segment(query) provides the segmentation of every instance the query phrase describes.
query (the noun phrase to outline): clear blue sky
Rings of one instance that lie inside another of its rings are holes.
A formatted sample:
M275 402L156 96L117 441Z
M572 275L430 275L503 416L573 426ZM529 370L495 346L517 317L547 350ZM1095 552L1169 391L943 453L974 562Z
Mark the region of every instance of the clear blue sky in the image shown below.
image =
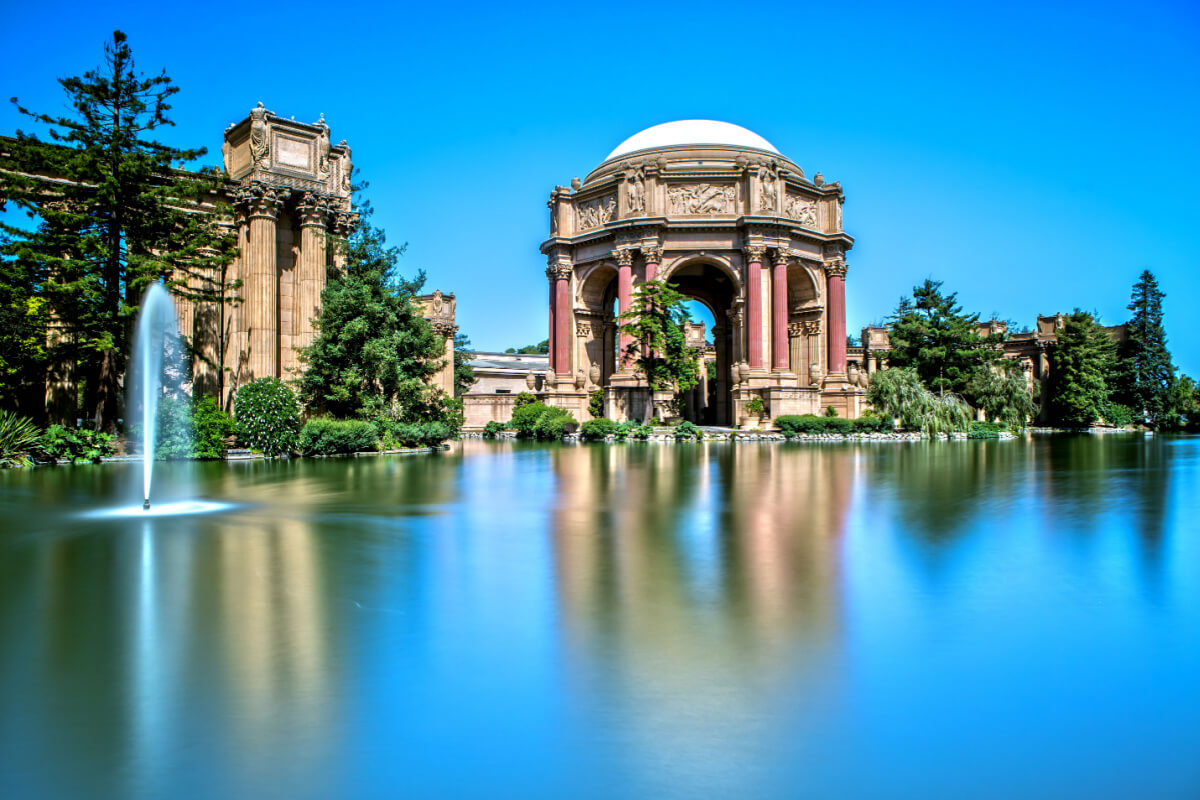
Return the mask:
M1167 329L1177 365L1200 374L1200 328L1191 316L1200 297L1200 4L875 4L727 3L552 4L388 3L186 4L97 4L7 3L0 41L5 56L3 95L46 111L62 107L56 79L95 66L112 28L126 30L143 71L166 69L182 89L175 102L173 144L206 145L217 160L223 129L261 101L278 114L311 121L324 112L335 140L347 138L370 186L377 221L395 243L408 242L406 270L426 269L430 287L457 293L460 326L480 350L539 342L546 334L544 258L536 250L548 227L545 203L550 189L590 170L621 140L650 125L679 118L713 118L741 124L761 134L806 170L844 183L846 228L859 242L849 256L849 330L886 317L900 295L928 276L943 280L968 309L1032 324L1035 314L1084 307L1111 323L1123 321L1131 284L1144 267L1156 272L1166 293ZM0 132L25 124L6 103L0 110ZM446 209L456 206L469 225L455 225Z

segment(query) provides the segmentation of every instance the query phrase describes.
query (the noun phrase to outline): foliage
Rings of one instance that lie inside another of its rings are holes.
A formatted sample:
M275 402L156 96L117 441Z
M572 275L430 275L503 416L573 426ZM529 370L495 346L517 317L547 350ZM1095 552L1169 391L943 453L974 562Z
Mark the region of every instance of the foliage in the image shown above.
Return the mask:
M831 405L826 407L824 415L829 418L837 417L837 409Z
M300 360L307 366L297 382L300 399L309 409L341 418L386 418L402 422L440 421L452 424L453 409L440 390L426 382L444 365L444 340L434 332L412 301L425 282L423 271L410 281L399 274L397 263L404 248L388 247L384 233L364 220L344 244L345 272L331 268L328 282L322 293L322 311L315 323L318 332L311 346L301 349Z
M801 434L807 434L824 433L826 429L826 419L815 415L783 415L776 418L775 425L786 436L795 436Z
M51 363L77 364L87 389L85 402L98 430L115 431L122 375L140 297L150 283L165 278L168 289L179 298L224 303L224 287L215 286L210 276L222 273L234 254L234 235L221 227L220 214L192 214L198 203L215 198L214 190L225 180L218 171L183 173L177 168L205 154L204 149L178 149L151 138L169 125L170 98L179 90L164 72L148 78L138 72L126 35L117 30L104 48L104 64L79 76L60 79L69 110L64 116L39 113L15 103L18 111L49 132L48 141L21 130L7 146L6 167L0 171L0 194L35 222L31 231L4 221L3 256L16 262L23 288L7 300L18 307L35 295L52 308L58 325L47 342L46 359ZM3 333L26 341L31 329L27 326ZM45 174L60 179L48 186ZM12 353L12 342L0 347Z
M529 345L518 348L507 348L504 353L513 354L549 354L549 340L547 339L535 345Z
M193 444L192 457L198 459L222 459L226 456L228 439L236 434L237 427L233 417L221 408L216 398L210 395L203 395L195 399L192 411L193 431Z
M45 375L47 332L46 325L48 316L45 298L36 293L31 266L25 261L14 258L0 258L0 406L38 413L45 400ZM13 238L0 229L0 253L12 252Z
M973 419L971 409L958 395L948 394L937 396L927 393L927 404L921 419L921 430L929 436L966 431Z
M587 441L602 440L609 435L615 435L619 427L617 423L610 419L599 417L582 423L580 429L581 439Z
M116 453L115 438L112 434L90 430L68 428L58 424L52 424L46 430L42 437L39 449L45 459L58 460L62 459L69 460L73 463L84 463L97 462Z
M624 441L631 435L643 428L642 422L635 420L628 420L618 424L614 432L618 441Z
M935 395L922 385L920 378L913 369L890 368L876 371L871 376L867 392L867 399L879 414L887 418L898 419L901 429L920 430L930 435L966 430L971 420L971 410L962 399L953 394Z
M183 396L168 396L160 397L157 412L156 437L154 455L157 460L174 460L191 458L193 454L194 425L190 398Z
M894 429L892 420L883 418L871 413L867 413L862 416L852 421L855 432L872 433L879 433L890 432Z
M515 397L513 406L514 411L524 406L537 402L536 396L534 394L527 392L520 392Z
M1097 421L1102 415L1110 391L1105 378L1112 372L1115 349L1111 339L1090 313L1078 309L1064 318L1064 325L1057 333L1057 342L1049 352L1051 371L1047 402L1050 418L1055 424L1067 427L1086 427Z
M1118 403L1113 402L1110 398L1100 405L1100 419L1112 426L1120 428L1132 426L1135 421L1133 411L1128 407Z
M1200 390L1194 380L1189 376L1183 374L1175 383L1172 390L1171 405L1171 421L1172 427L1188 430L1200 430Z
M300 432L298 443L298 448L303 455L309 456L316 455L347 454L374 450L379 440L376 427L369 422L362 420L339 420L326 417L317 417L306 422Z
M595 418L602 417L604 412L604 390L599 388L590 393L589 401L588 412Z
M540 402L534 401L515 408L509 427L516 430L518 437L552 440L561 438L565 431L566 426L576 422L573 416L564 409L548 406Z
M645 440L653 433L653 426L644 424L638 424L630 430L628 435L633 437L634 439Z
M1170 426L1172 389L1175 381L1174 367L1167 346L1163 320L1162 301L1165 297L1152 273L1147 269L1139 277L1133 288L1130 304L1126 307L1134 314L1127 325L1128 338L1121 345L1118 352L1119 358L1113 387L1116 401L1134 410L1138 417L1157 427Z
M976 332L979 314L964 314L955 293L942 294L942 282L928 279L920 286L914 287L912 298L902 298L889 321L889 335L891 346L886 358L890 367L913 369L925 386L939 393L953 392L967 395L971 379L978 370L1000 355L994 346L1004 338L999 334L982 338Z
M506 424L496 421L490 421L484 426L483 435L486 438L497 438L506 428Z
M755 395L745 404L745 410L748 414L755 415L760 415L764 413L766 409L763 401L760 396Z
M454 335L454 397L460 397L468 391L477 381L473 369L468 362L475 357L469 338L464 334L459 333Z
M998 439L1000 432L1005 431L1007 427L1004 423L998 422L984 422L974 421L970 423L968 430L968 439Z
M415 423L409 423L392 421L382 430L380 446L383 450L420 447L437 447L455 435L453 429L444 422L434 421Z
M235 413L240 439L251 448L269 456L285 455L295 450L300 425L299 408L295 394L287 385L275 378L260 378L239 388L235 400Z
M687 345L685 327L691 320L686 305L686 298L662 281L655 280L640 283L634 293L629 311L620 315L620 333L632 338L624 355L638 366L652 390L672 390L679 394L697 386L699 379L700 349Z
M994 369L979 369L972 378L969 389L977 407L984 411L989 421L1002 423L1013 428L1023 427L1038 412L1034 402L1032 388L1018 365L1011 361L1003 361Z
M0 467L21 467L28 466L32 463L31 452L38 446L43 434L30 419L8 411L0 411Z
M674 431L674 435L676 439L698 439L700 436L700 430L694 423L685 420L676 425Z

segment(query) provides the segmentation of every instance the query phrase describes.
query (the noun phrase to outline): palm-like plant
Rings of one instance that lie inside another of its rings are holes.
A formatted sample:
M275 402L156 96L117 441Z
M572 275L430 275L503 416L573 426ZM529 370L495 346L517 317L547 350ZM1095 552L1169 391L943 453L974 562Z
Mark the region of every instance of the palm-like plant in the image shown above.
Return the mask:
M0 466L14 466L23 467L33 463L29 453L40 442L41 432L30 419L8 411L0 411Z

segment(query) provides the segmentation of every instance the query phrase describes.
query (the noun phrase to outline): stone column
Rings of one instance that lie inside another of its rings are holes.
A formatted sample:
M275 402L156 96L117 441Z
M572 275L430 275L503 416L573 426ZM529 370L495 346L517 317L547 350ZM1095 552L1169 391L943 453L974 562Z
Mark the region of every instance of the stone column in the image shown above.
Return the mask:
M325 197L306 192L297 207L301 230L299 263L296 268L297 282L293 312L293 346L297 349L311 345L316 333L312 320L318 316L322 292L326 282L326 250L325 239L329 216L329 206Z
M820 339L821 326L819 320L812 320L804 323L804 331L809 346L808 351L808 364L806 368L810 385L819 387L823 373L821 368Z
M790 365L787 322L788 311L787 306L787 274L788 264L785 255L777 250L772 263L772 340L773 370L781 372L788 371Z
M548 304L549 311L548 344L548 364L551 371L555 370L556 360L556 287L555 268L552 264L546 270L549 291Z
M248 334L248 379L279 376L278 303L278 275L276 259L276 219L289 192L258 184L246 188L249 225L246 258L243 316L243 323Z
M614 251L614 257L618 264L618 311L621 316L629 312L632 300L632 251L623 249ZM626 350L633 340L628 334L621 333L618 338L618 348L620 371L627 371L630 362ZM628 319L622 317L617 320L618 326L627 323Z
M570 353L572 339L570 327L570 290L569 283L571 272L570 265L560 264L555 265L553 278L555 297L554 309L555 319L554 360L554 370L557 375L567 375L571 374Z
M661 258L661 249L655 245L642 248L645 261L645 280L649 282L657 279L657 273Z
M790 371L797 375L799 379L799 385L803 386L808 385L808 372L806 362L807 351L803 331L803 323L795 322L787 324L787 333L789 340L789 359Z
M764 367L762 327L762 289L761 266L765 248L760 246L751 246L744 249L747 261L746 281L747 285L747 308L746 319L748 360L749 368L758 370Z
M828 292L827 312L828 316L828 373L834 375L846 375L846 334L844 278L847 270L845 262L840 260L826 265Z

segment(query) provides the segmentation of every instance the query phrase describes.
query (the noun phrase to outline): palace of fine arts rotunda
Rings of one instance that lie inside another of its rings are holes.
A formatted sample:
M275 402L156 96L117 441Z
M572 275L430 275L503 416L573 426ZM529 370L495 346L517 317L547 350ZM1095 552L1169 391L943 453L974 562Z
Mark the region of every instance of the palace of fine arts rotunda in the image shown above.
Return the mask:
M534 373L527 355L518 362L524 374L500 362L476 369L483 380L466 395L468 428L476 428L491 420L508 420L516 391L534 391L549 404L569 409L579 420L588 419L589 396L602 388L606 416L619 421L647 417L647 403L661 403L622 356L628 343L618 331L618 315L628 311L638 283L658 279L709 309L715 322L704 348L709 367L685 414L697 422L720 425L738 424L750 399L760 397L770 418L788 414L819 414L832 405L840 417L858 417L863 407L866 375L847 365L845 303L846 253L855 241L842 228L843 187L816 174L809 178L798 165L757 134L731 123L706 120L681 120L653 126L625 140L582 180L554 188L549 199L549 236L540 247L548 262L549 354L545 368Z

